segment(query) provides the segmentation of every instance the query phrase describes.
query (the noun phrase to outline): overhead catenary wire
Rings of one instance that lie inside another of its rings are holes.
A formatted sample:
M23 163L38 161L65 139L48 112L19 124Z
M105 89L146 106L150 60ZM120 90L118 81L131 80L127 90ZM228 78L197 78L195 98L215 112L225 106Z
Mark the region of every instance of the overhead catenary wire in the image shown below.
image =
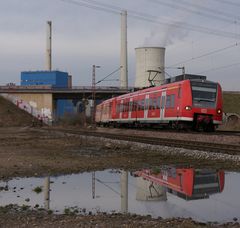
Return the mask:
M213 0L227 5L230 5L240 7L240 3L232 2L228 0Z
M119 14L121 14L118 11L109 9L102 7L101 7L94 5L86 4L86 3L74 0L60 0L60 1L73 4L76 5L85 7L91 9L103 11L108 13Z
M118 195L122 196L121 195L121 194L113 188L104 182L97 178L96 177L96 181L97 181L102 184L106 187L108 188L112 191Z
M240 62L235 63L231 64L218 67L209 69L198 73L196 74L201 74L209 72L218 70L228 68L235 66L240 65Z
M186 60L178 62L167 67L171 67L176 66L181 64L190 62L195 60L198 59L208 56L224 51L230 49L239 45L240 43L236 43L219 49L213 50L211 51L198 56L190 58Z
M175 21L168 22L163 20L157 20L157 17L134 11L130 10L128 15L131 19L132 18L149 22L157 24L164 26L168 26L173 27L180 29L189 30L197 32L201 32L207 34L219 36L237 39L235 38L240 38L240 35L230 32L228 32L220 30L213 29L201 26L193 25L187 23ZM108 4L96 3L96 1L86 0L77 1L75 0L60 0L60 1L77 5L84 7L90 8L91 9L103 11L109 13L118 14L122 13L118 10L122 9L120 7L116 7Z
M240 20L240 17L236 15L234 15L231 13L229 13L215 9L209 8L205 6L202 6L198 4L191 2L189 2L185 0L171 0L177 2L179 5L181 2L185 5L190 6L194 8L197 8L199 10L205 11L219 16L220 14L221 16L224 15L226 17L231 18L235 20Z
M220 20L225 22L229 22L231 23L237 20L237 19L240 20L240 18L236 16L235 18L232 14L228 14L224 12L220 11L216 11L193 3L185 2L184 2L187 7L182 4L177 0L172 0L176 2L173 5L171 2L167 2L163 0L149 0L152 2L156 4L162 5L168 7L183 11L190 13L197 14L197 15L206 17L211 18L216 20ZM199 11L200 8L203 11Z
M97 82L95 83L98 84L103 81L105 81L105 79L113 75L117 72L123 67L121 66L119 67L115 70L103 78Z

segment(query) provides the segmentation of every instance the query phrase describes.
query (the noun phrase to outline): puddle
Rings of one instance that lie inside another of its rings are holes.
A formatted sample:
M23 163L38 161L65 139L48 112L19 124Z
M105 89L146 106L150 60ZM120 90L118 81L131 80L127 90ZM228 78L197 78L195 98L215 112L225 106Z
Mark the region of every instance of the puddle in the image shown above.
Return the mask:
M75 210L75 212L85 214L103 212L111 213L114 212L126 212L135 213L141 215L150 215L155 218L160 217L164 218L183 217L187 218L190 217L195 220L205 222L216 221L220 223L233 221L234 218L240 220L240 200L239 193L240 173L227 172L205 169L198 169L168 166L163 166L148 170L143 170L131 173L118 170L109 170L90 173L86 173L56 177L34 178L20 178L14 179L8 182L0 182L0 205L5 206L10 204L27 205L32 207L49 209L56 213L68 213Z

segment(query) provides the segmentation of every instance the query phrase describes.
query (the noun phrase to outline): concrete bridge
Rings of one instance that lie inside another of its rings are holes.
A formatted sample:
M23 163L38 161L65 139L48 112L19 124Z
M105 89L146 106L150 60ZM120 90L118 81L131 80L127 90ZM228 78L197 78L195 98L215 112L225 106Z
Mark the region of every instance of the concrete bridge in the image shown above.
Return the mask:
M56 117L57 101L62 100L73 100L75 103L75 105L87 100L92 100L93 92L93 88L89 86L74 87L68 88L59 88L52 86L40 85L42 86L22 86L10 85L8 86L0 86L0 94L9 100L14 103L19 107L26 110L28 112L37 117L41 116L39 117L46 119L47 117L47 121L52 120ZM133 90L133 87L127 90L116 87L95 87L95 100L102 100L127 93Z

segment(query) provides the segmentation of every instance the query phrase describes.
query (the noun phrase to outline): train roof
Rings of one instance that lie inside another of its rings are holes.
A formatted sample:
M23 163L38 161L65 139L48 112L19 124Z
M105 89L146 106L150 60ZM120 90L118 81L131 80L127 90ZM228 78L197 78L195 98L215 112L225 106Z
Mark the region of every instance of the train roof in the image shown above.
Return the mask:
M159 88L163 89L167 88L166 89L171 86L182 84L189 80L193 82L198 82L213 83L217 83L212 81L208 81L206 76L202 75L187 74L183 74L170 78L166 79L164 84L157 86L140 89L134 92L129 93L103 101L101 104L107 103L115 99L122 99L126 97L129 97L129 95L134 96L144 92L152 92Z

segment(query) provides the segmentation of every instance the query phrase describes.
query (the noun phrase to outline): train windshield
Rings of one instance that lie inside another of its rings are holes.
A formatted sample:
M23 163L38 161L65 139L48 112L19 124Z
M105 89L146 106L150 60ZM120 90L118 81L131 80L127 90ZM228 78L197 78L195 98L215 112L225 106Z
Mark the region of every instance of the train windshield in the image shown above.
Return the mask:
M214 108L216 105L217 88L217 84L213 83L203 83L205 82L200 83L192 82L192 90L193 106L198 107Z

